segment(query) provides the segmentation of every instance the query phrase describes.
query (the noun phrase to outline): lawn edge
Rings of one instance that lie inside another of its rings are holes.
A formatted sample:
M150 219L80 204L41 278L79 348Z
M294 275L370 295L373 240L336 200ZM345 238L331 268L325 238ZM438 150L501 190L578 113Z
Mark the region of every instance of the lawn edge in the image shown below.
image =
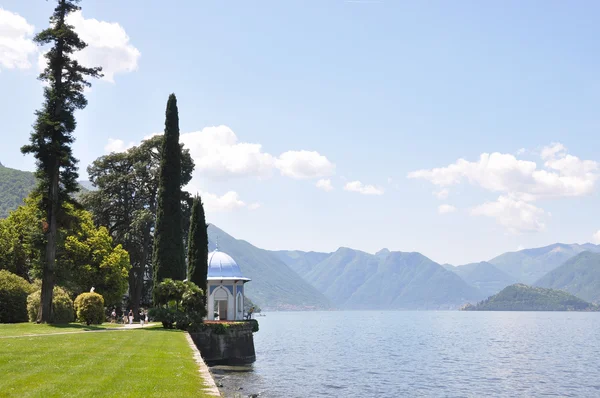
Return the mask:
M221 393L217 387L213 377L209 370L200 353L188 332L185 332L186 339L189 345L192 350L194 359L197 363L199 372L201 375L204 382L204 390L208 396L222 397Z

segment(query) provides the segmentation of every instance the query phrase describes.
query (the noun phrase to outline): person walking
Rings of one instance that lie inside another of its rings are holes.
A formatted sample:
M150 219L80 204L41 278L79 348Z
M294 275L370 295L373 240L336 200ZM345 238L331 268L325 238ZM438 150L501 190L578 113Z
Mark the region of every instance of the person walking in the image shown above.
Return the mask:
M111 323L115 323L116 321L116 310L114 307L111 313Z
M145 319L145 324L147 325L149 320L148 319L148 313L147 309L144 313Z
M133 322L133 312L130 308L128 319L129 317L129 324L131 325Z
M140 309L139 317L140 319L140 323L143 328L144 326L145 317L143 309Z

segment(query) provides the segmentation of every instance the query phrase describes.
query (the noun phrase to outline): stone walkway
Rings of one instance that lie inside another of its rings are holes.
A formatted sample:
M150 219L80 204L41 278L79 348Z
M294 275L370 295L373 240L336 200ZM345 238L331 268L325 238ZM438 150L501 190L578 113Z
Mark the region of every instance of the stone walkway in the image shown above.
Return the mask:
M83 330L64 332L49 333L35 334L27 334L15 336L0 336L0 339L14 338L35 337L62 335L72 334L91 333L103 332L118 331L141 329L143 325L137 324L127 324L120 327L112 327L104 329L96 330ZM151 323L143 327L158 325L155 323Z

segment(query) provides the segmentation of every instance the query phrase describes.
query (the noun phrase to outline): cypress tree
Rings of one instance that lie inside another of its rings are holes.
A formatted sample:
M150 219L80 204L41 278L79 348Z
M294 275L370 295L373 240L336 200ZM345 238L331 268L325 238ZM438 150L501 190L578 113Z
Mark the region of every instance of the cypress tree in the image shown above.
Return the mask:
M205 214L202 202L200 196L196 196L193 201L188 240L188 279L202 289L206 294L206 287L208 267L208 236L207 225L205 219Z
M176 280L183 280L186 276L182 223L181 194L181 151L179 143L179 124L177 102L176 96L171 94L167 102L164 138L161 155L156 221L154 236L153 259L153 273L155 286L167 277Z
M53 45L45 55L47 66L41 73L38 79L47 83L44 89L44 101L41 109L35 112L36 118L30 138L30 144L20 148L23 154L33 154L36 159L38 185L37 190L41 197L40 207L45 215L43 230L45 241L45 252L43 256L43 268L40 310L38 321L49 323L52 319L52 300L54 285L54 274L59 222L63 203L70 200L70 195L78 190L76 160L72 153L71 145L74 140L73 133L76 127L75 110L86 108L87 101L83 94L84 88L91 86L86 77L101 78L101 68L85 68L72 58L72 54L83 49L87 46L79 37L72 27L65 22L70 13L80 10L77 4L81 0L58 0L58 4L50 18L50 27L37 34L34 40L38 45Z

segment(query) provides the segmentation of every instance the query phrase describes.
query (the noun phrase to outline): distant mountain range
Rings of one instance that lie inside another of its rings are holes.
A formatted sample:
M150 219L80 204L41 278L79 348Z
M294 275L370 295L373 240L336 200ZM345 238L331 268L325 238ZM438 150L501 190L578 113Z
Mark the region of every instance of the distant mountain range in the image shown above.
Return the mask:
M585 251L600 252L600 246L589 244L567 244L557 243L552 245L540 248L522 250L517 252L512 252L506 253L492 259L489 262L506 273L514 277L517 281L528 284L532 284L574 256Z
M568 260L564 263L550 272L535 283L536 286L558 289L566 291L582 299L600 304L600 254L591 252L583 252Z
M458 266L438 264L419 253L392 252L387 249L371 254L349 248L341 248L332 253L296 251L271 251L258 248L243 240L237 240L211 224L209 228L210 246L214 248L217 235L222 249L232 256L253 281L247 285L248 295L261 307L268 310L301 309L448 309L457 308L468 302L473 303L496 294L506 287L518 282L543 287L562 289L583 299L596 303L600 303L600 246L589 244L566 244L558 243L545 247L505 253L488 261ZM0 218L5 217L22 202L35 186L34 173L7 168L0 164ZM93 189L89 182L81 181L82 189Z

